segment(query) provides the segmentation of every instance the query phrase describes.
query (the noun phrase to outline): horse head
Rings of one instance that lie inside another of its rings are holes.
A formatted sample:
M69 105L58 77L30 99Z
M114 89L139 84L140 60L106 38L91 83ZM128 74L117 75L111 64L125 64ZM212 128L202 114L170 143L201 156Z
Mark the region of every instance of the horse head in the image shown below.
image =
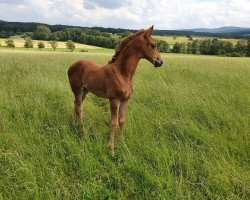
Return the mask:
M154 40L151 36L151 35L153 31L154 26L151 26L149 29L145 30L145 32L142 36L141 38L142 44L141 43L143 58L147 59L150 62L156 67L158 67L162 66L163 62L163 60L161 59L159 51L158 52L157 46Z

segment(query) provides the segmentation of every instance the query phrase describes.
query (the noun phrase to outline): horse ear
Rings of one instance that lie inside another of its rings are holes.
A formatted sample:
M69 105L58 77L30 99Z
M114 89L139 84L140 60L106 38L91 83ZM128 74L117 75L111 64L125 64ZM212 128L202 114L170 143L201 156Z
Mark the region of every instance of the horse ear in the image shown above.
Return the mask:
M146 30L145 34L146 36L150 36L152 34L154 27L154 25L153 25L148 29Z

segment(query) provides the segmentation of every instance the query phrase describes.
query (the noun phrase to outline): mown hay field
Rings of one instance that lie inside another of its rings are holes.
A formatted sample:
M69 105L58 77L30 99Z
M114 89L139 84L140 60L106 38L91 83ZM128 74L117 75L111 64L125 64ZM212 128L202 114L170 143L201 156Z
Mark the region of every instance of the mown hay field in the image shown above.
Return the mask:
M27 49L24 47L25 41L21 36L13 36L7 39L13 39L16 48L19 49ZM32 40L33 42L33 47L32 49L38 50L38 46L37 46L39 42L43 42L45 46L45 50L49 50L53 51L53 49L50 43L49 42L51 41L39 40ZM76 50L84 49L87 50L98 50L103 48L79 43L75 43L75 46ZM58 45L57 49L61 49L60 50L68 48L66 46L66 42L60 41L58 41ZM5 43L6 39L2 38L0 38L0 42L2 47L5 47L6 45Z
M104 65L113 55L109 53L43 52L19 50L6 50L0 49L0 160L0 199L249 199L250 193L250 58L229 58L221 57L177 55L167 54L163 55L164 65L156 69L148 62L144 60L140 61L134 80L135 91L129 103L124 133L124 142L116 147L115 158L110 157L107 145L109 137L109 105L107 100L98 98L91 94L87 96L83 106L85 136L82 135L81 128L73 123L73 96L67 80L67 70L69 65L79 59L92 59Z

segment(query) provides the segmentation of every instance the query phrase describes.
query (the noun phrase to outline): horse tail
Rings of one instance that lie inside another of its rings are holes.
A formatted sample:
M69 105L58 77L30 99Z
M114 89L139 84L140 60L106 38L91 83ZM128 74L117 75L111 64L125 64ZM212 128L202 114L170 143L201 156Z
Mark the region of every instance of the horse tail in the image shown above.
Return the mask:
M70 66L68 70L68 77L71 88L74 93L76 93L83 88L83 81L82 79L85 68L83 63L82 61L78 61Z

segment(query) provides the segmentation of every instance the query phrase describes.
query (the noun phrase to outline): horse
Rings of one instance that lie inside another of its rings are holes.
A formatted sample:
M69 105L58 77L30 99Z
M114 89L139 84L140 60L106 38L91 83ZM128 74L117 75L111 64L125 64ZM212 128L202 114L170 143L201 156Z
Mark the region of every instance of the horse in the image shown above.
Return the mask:
M70 85L75 98L74 103L74 115L76 120L82 124L82 114L81 105L88 92L95 94L96 96L109 99L110 109L111 114L109 146L112 156L114 156L114 137L117 130L119 127L119 138L122 139L122 134L125 121L125 113L128 101L133 92L133 77L140 59L146 59L156 67L162 66L163 62L154 40L151 36L154 27L152 26L146 30L142 29L123 40L116 48L115 53L111 60L104 66L98 64L91 60L80 60L71 65L68 70L68 76Z

